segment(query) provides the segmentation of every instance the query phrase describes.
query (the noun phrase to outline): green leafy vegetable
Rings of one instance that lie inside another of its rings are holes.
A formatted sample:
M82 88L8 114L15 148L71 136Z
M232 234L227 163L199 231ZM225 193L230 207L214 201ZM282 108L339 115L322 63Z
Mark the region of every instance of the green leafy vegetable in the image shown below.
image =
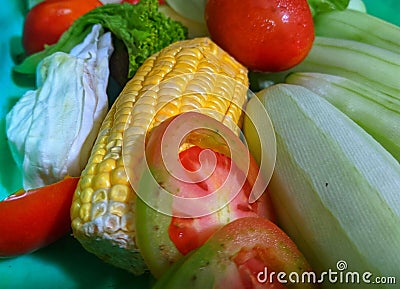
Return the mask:
M311 10L313 16L314 16L320 13L325 12L336 10L342 10L346 9L350 1L351 0L307 0Z
M14 68L16 72L24 74L35 74L38 63L45 57L57 51L68 52L75 46L82 41L89 32L94 24L100 24L106 29L110 30L114 36L125 44L129 55L129 65L128 78L132 77L136 71L146 58L173 42L187 38L187 29L181 24L167 17L158 10L158 0L143 0L138 4L134 5L126 3L122 4L109 4L101 6L89 12L76 20L66 32L62 35L60 39L56 44L49 46L44 50L28 57L19 65Z

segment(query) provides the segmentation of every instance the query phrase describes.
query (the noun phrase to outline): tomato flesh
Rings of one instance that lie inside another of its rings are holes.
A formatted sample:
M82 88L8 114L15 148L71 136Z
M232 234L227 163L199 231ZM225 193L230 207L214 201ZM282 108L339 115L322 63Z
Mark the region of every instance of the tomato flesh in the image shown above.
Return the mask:
M256 288L283 289L287 288L283 284L278 281L275 275L268 274L266 270L266 264L268 264L267 258L268 254L268 249L264 248L260 245L256 245L256 246L250 249L246 248L242 248L232 260L233 260L239 272L240 280L244 288ZM260 284L265 284L261 287ZM266 274L268 276L263 276Z
M182 254L186 254L199 247L218 229L229 220L245 217L266 216L266 214L259 205L259 201L249 205L248 200L251 189L248 179L246 180L240 191L230 203L219 212L196 218L190 218L172 217L168 232L171 239L177 248ZM179 183L181 194L186 194L186 197L202 197L214 192L221 187L227 178L229 173L239 174L242 173L228 157L220 153L213 152L217 160L215 169L210 177L201 182L191 184ZM179 156L182 166L190 171L195 171L201 168L199 156L204 149L197 146L192 147L180 153ZM263 197L261 201L266 201ZM208 164L202 164L203 166Z
M137 221L136 226L137 244L150 271L157 278L162 276L170 266L204 244L216 231L229 222L236 219L250 216L274 219L273 209L269 195L265 193L266 186L257 186L257 182L262 176L259 172L259 167L237 135L226 126L219 121L199 112L192 111L183 113L162 122L152 129L146 139L145 150L145 158L149 171L141 180L152 180L158 185L148 186L140 186L135 190L139 196L136 206ZM258 191L262 195L253 203L249 203L250 192ZM164 189L169 194L161 193ZM134 171L138 175L138 168Z
M167 191L180 198L191 199L196 198L195 203L185 203L184 207L191 206L189 210L185 209L189 214L180 214L183 205L176 199L172 200L171 220L168 230L169 238L181 254L185 255L200 246L219 228L230 221L238 218L259 216L273 218L271 203L267 194L263 194L256 202L249 204L249 198L259 171L258 166L240 139L227 127L215 119L197 112L188 112L166 120L152 130L147 140L146 149L147 161L156 181ZM178 154L179 148L172 145L174 139L180 139L179 132L185 129L186 125L192 127L191 123L207 129L194 130L185 135L183 143L190 143L190 145ZM248 169L242 169L238 163L240 158L245 159L246 153L249 158ZM170 156L176 154L179 161L176 167L170 167ZM207 208L206 213L198 214L192 213L199 208ZM231 155L232 151L244 153L241 155ZM183 168L187 173L183 172L179 167Z
M44 49L46 45L51 45L56 43L64 32L68 29L75 20L86 13L95 8L103 4L97 0L87 0L83 1L79 0L47 0L35 5L28 13L25 20L23 30L22 43L25 50L28 55L38 52Z
M269 1L261 0L209 0L206 5L205 16L208 29L213 40L245 66L252 70L274 72L289 69L303 60L311 48L314 38L314 26L311 12L306 0L273 0Z
M0 257L11 257L32 252L38 249L48 245L66 234L70 229L70 209L74 192L78 182L79 178L67 178L57 183L37 189L25 192L20 191L0 202Z

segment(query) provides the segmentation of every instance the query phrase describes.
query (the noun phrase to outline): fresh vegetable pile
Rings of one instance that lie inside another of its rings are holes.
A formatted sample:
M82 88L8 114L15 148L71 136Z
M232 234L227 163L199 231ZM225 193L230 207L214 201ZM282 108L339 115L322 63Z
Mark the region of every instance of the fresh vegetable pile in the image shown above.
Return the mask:
M25 20L21 42L23 50L13 68L15 76L33 79L34 83L9 111L5 120L8 146L22 175L22 189L0 202L0 257L16 258L42 249L70 233L75 243L105 262L134 276L151 276L153 288L363 288L373 283L375 288L394 288L400 277L400 28L368 14L362 1L334 0L202 0L89 1L82 7L74 0L45 0L31 3Z

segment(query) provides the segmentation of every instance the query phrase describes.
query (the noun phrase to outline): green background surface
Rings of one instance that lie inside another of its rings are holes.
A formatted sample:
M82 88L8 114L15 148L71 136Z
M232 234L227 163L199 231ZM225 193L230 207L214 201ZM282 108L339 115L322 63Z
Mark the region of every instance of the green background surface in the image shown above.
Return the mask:
M149 288L154 281L150 275L135 277L124 271L106 264L93 255L85 251L71 236L67 236L48 247L28 255L10 259L0 259L0 289L53 289L120 288ZM21 49L21 36L24 16L27 9L24 1L10 1L3 2L0 12L0 27L1 35L0 58L0 137L0 200L4 198L21 187L21 177L15 164L12 159L7 143L5 129L5 116L14 104L29 88L29 80L23 80L15 78L12 73L12 68L14 61ZM400 0L363 0L369 13L398 25L400 25Z

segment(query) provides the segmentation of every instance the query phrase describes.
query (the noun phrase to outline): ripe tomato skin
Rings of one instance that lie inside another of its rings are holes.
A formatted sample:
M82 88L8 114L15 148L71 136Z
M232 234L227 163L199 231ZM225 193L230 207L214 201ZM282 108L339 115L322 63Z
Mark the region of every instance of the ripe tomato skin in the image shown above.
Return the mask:
M25 20L23 30L22 43L25 50L28 55L38 52L44 49L45 45L51 45L56 43L61 36L77 18L97 7L103 4L97 0L87 0L83 1L79 0L47 0L35 5L28 13Z
M311 272L312 268L294 242L279 227L269 220L258 217L245 217L234 220L225 225L217 231L200 247L177 262L158 280L153 289L188 288L210 288L255 289L259 288L274 289L292 288L305 289L319 289L318 284L304 282L294 283L280 283L277 274L281 272L285 274L285 281L291 273L301 277L304 272Z
M49 244L55 241L67 233L70 229L70 209L74 192L79 179L78 177L70 177L51 185L25 192L21 190L0 202L0 257L11 257L32 252Z
M211 37L215 42L248 68L255 71L274 72L289 69L303 60L311 48L314 38L314 28L312 15L307 0L210 0L206 3L205 17L206 23Z

